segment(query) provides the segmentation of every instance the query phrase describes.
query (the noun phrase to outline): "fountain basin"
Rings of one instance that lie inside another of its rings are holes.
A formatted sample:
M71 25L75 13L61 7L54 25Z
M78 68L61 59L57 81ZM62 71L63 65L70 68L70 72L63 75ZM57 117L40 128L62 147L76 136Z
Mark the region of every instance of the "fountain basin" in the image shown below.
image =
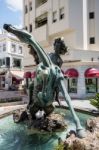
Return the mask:
M55 146L57 143L59 137L62 137L60 138L65 139L66 135L67 132L72 129L73 130L77 129L76 128L74 123L72 119L72 116L69 110L64 109L60 108L56 108L55 111L55 112L60 114L64 116L65 119L68 126L63 132L58 132L51 134L53 133L43 134L32 134L32 135L28 133L27 127L26 125L22 123L18 124L14 123L13 118L13 116L11 115L4 118L0 119L0 150L53 150ZM78 113L77 111L77 114L81 121L82 126L84 127L87 119L93 117L90 115L85 114L81 113Z

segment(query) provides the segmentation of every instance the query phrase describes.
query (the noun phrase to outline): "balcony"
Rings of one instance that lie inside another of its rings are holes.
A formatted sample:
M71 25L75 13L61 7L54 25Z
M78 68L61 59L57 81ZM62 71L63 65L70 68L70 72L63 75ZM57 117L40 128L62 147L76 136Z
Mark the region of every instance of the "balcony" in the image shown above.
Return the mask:
M39 7L36 8L36 17L38 17L43 14L47 12L48 12L48 2L44 3L44 4L39 6Z

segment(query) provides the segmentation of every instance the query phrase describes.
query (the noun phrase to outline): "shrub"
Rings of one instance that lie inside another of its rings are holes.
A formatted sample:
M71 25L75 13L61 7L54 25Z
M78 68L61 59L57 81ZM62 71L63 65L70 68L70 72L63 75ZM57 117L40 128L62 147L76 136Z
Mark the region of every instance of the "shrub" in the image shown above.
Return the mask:
M97 93L95 97L96 98L91 99L90 102L90 103L98 109L99 109L99 93Z

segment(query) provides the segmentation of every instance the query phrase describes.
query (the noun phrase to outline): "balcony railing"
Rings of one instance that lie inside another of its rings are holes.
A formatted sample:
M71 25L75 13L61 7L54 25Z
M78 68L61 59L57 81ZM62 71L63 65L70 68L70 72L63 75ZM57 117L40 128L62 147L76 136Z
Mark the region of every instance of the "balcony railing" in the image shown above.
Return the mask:
M48 1L49 0L38 0L40 1L36 0L37 4L35 5L38 7L42 5Z

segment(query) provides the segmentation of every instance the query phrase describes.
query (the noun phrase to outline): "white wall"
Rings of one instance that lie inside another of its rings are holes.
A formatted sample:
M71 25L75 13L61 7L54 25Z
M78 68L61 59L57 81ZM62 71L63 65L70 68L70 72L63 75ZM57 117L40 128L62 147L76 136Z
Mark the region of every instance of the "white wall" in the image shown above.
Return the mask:
M85 51L87 50L74 49L70 49L69 52L70 53L68 53L63 56L62 57L63 60L79 60L85 62L92 62L91 58L93 58L93 62L99 62L99 51L95 51L93 50L94 51L90 50Z
M25 45L24 51L24 55L23 66L27 66L35 64L33 56L29 54L29 48L26 46Z
M96 44L96 48L99 52L99 0L95 0L95 9L96 7L95 14L95 30Z
M77 0L73 1L75 0L70 0L69 3L69 26L72 30L73 28L75 32L75 36L76 40L75 38L76 42L75 40L76 44L76 48L83 49L83 1L81 0Z

